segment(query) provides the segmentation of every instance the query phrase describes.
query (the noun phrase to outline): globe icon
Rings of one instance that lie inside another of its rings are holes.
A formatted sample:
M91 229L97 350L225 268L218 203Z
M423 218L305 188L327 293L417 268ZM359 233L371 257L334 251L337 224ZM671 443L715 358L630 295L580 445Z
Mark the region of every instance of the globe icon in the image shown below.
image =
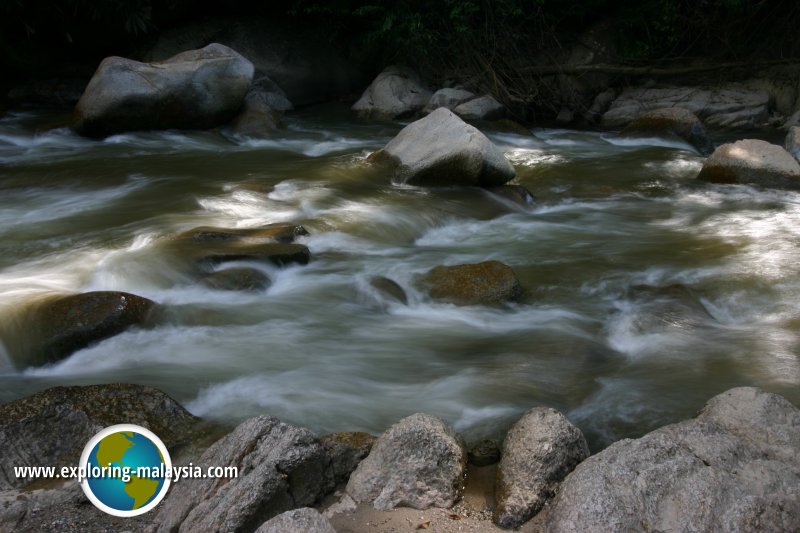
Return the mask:
M163 498L169 485L169 478L167 473L171 468L171 462L167 451L160 439L144 428L129 424L108 427L99 433L87 444L80 462L86 470L86 477L82 483L83 490L92 502L103 511L118 516L135 516L151 509Z

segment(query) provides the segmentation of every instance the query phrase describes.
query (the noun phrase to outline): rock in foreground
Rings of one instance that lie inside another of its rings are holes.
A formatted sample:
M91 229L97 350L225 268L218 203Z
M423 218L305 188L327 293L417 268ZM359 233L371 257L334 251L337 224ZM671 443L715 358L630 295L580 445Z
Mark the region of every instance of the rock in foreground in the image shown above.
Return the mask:
M422 109L429 101L431 94L415 72L409 69L395 66L390 66L377 76L358 101L351 108L362 118L377 118L392 119L410 115Z
M215 43L198 50L185 51L159 63L143 63L120 57L109 57L102 61L76 106L73 127L78 134L94 137L102 137L125 131L175 128L188 129L206 129L226 123L234 117L240 109L253 77L253 64L230 48Z
M18 356L21 366L36 366L58 361L81 349L85 348L94 343L114 336L133 326L145 324L156 304L150 300L130 293L110 291L98 291L51 298L37 304L31 309L28 321L35 340L28 354Z
M651 135L680 138L693 146L703 155L708 155L712 153L714 148L704 125L696 115L687 109L675 107L642 113L627 126L622 132L622 136L646 136Z
M782 147L759 140L747 139L723 145L717 148L704 164L697 179L716 183L739 184L750 184L768 187L800 189L800 164Z
M467 455L462 439L442 419L424 414L415 414L396 423L379 437L367 458L363 460L351 476L346 491L357 502L372 502L375 509L388 510L403 506L424 509L431 507L451 507L460 495L465 472Z
M422 278L421 284L433 299L461 305L490 305L520 300L524 291L515 273L509 266L497 261L488 261L483 263L435 267Z
M0 406L0 468L0 489L17 488L23 486L31 480L17 479L12 469L17 466L73 466L77 464L84 446L101 428L122 423L137 424L149 429L159 436L170 449L187 441L199 421L165 393L150 387L125 384L57 387Z
M511 429L506 437L496 477L494 522L504 528L516 528L537 514L554 495L559 484L582 460L589 456L588 446L581 431L570 423L563 415L554 409L539 407L528 411Z
M336 533L327 519L314 509L306 507L285 512L271 519L260 526L255 533Z
M754 388L744 387L730 390L711 399L697 418L661 428L635 440L623 440L582 462L565 480L547 515L545 530L552 533L580 531L689 531L796 532L800 519L800 410L782 397Z
M488 187L502 185L515 177L515 171L500 149L478 130L464 122L446 108L439 108L426 117L410 124L401 130L396 137L383 148L370 156L370 162L392 166L399 181L412 185L433 186L463 185Z
M309 430L288 425L273 417L261 416L244 421L231 433L210 447L195 464L205 468L209 466L237 466L239 475L235 479L196 479L172 485L154 520L155 530L160 532L223 531L253 531L266 520L293 508L312 505L333 488L333 476L329 468L329 460L321 444Z

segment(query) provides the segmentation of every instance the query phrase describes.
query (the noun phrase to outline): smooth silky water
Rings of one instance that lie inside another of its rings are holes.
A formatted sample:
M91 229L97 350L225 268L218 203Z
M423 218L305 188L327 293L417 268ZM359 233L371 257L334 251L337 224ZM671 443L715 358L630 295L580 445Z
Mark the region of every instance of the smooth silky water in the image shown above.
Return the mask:
M736 385L757 385L800 403L800 249L800 194L695 182L703 159L687 145L655 139L623 140L611 133L534 129L534 137L488 132L515 165L520 181L537 199L526 209L476 189L426 189L396 185L364 168L364 158L399 131L401 124L359 122L339 108L315 108L287 117L287 129L272 140L236 142L218 133L132 133L97 141L79 138L64 128L48 129L63 116L18 112L0 120L0 331L0 401L9 401L51 386L116 382L140 383L164 389L195 414L229 424L266 412L321 433L359 429L377 434L402 417L420 411L443 416L470 440L499 435L525 410L541 404L561 410L587 434L593 449L694 415L711 396ZM80 351L49 367L17 370L9 356L25 326L18 317L25 304L47 293L122 289L167 305L167 319L151 329L134 329ZM172 234L198 226L253 227L276 222L303 224L311 234L299 240L312 250L311 264L280 269L258 264L275 282L268 290L255 293L220 292L203 287L173 264L158 243ZM513 266L527 290L524 301L504 308L436 304L414 288L415 277L436 265L485 261L493 258ZM677 284L687 286L711 316L664 319L655 303L631 290L638 285L661 287ZM409 294L409 306L384 301L368 283L376 275L394 278Z

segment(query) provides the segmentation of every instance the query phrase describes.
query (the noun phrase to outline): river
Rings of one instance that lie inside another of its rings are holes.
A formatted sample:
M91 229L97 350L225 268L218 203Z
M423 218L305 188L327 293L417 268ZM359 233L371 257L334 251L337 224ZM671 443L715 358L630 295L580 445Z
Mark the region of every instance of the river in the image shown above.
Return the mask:
M231 424L265 412L321 432L364 430L377 434L405 415L421 411L444 417L470 440L499 436L523 411L540 404L560 409L585 432L593 450L695 414L711 396L736 385L757 385L800 403L800 195L790 192L704 184L693 180L704 160L686 144L655 139L622 139L611 133L536 128L533 136L487 132L514 163L520 182L537 198L533 206L522 207L476 189L426 189L395 185L364 170L364 157L396 135L402 124L361 122L335 106L302 110L287 118L287 128L272 140L236 142L214 132L130 133L98 141L80 138L65 128L49 129L65 117L45 112L17 112L0 119L0 326L5 331L0 356L0 401L9 401L55 385L130 382L161 387L196 415ZM10 363L23 304L45 293L122 289L167 305L169 318L149 329L134 329L80 351L52 366L19 370ZM311 235L298 239L313 253L310 265L281 268L257 265L273 279L272 287L256 293L218 292L200 285L171 263L158 242L196 226L254 227L275 222L301 223ZM414 287L414 278L436 265L488 261L499 260L513 267L527 290L522 302L504 307L460 307L431 301ZM368 283L376 274L396 280L408 293L409 305L385 301ZM678 284L694 301L677 304L655 288Z

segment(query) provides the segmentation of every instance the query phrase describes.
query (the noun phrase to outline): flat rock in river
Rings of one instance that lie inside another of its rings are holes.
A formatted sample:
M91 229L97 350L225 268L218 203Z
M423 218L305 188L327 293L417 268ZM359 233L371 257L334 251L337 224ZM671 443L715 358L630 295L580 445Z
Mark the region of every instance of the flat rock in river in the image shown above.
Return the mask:
M502 185L515 177L514 169L501 150L477 129L463 121L446 108L439 108L427 116L408 125L382 149L372 154L369 159L373 163L387 165L393 169L397 180L408 184L430 186L466 185L487 187Z

